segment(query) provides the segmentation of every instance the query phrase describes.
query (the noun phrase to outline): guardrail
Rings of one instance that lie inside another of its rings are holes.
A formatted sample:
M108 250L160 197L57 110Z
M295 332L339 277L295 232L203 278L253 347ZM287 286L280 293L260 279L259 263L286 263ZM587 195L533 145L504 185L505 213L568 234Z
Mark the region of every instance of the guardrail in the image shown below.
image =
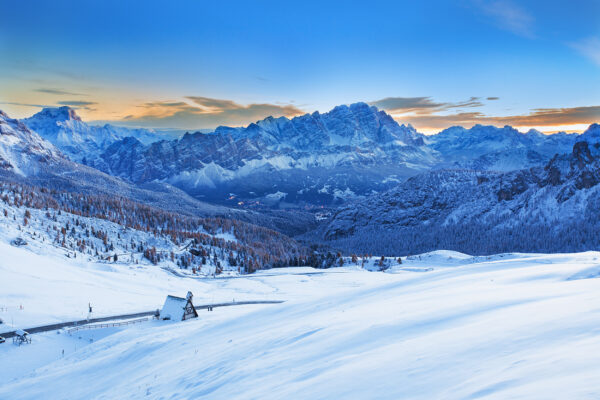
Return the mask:
M79 326L66 330L70 334L81 330L100 329L105 328L116 327L130 325L143 322L148 320L148 318L141 318L139 319L121 322L108 323L102 324L91 324Z

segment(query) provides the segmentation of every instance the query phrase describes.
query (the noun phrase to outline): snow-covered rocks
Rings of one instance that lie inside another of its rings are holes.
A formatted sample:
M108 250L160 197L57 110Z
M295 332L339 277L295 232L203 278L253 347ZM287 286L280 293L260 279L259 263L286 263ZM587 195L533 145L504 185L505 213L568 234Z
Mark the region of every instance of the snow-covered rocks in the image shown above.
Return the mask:
M11 118L0 110L0 172L10 173L24 176L41 169L54 162L60 162L63 158L62 154L51 144L43 139L35 133L30 131L24 124L17 120Z
M29 243L27 241L20 237L14 238L16 239L11 240L10 244L14 246L19 247L25 246Z
M436 162L432 151L423 145L422 135L410 126L399 125L386 113L364 103L358 103L348 106L338 106L326 114L314 113L292 118L267 118L242 128L220 127L212 133L185 134L179 141L161 141L148 146L123 140L114 144L92 164L99 169L137 183L157 180L171 183L196 196L226 204L231 192L240 200L270 205L307 203L312 205L334 203L344 199L334 193L352 193L363 195L373 190L391 187L388 177L406 177L430 167ZM292 194L275 202L268 195L277 191ZM318 193L325 184L332 187L331 193Z
M87 163L92 162L111 145L120 140L131 137L143 143L148 144L157 141L175 138L146 129L131 129L113 126L109 124L102 126L89 125L78 116L75 110L67 106L55 108L45 108L31 117L21 120L25 125L56 146L73 161Z

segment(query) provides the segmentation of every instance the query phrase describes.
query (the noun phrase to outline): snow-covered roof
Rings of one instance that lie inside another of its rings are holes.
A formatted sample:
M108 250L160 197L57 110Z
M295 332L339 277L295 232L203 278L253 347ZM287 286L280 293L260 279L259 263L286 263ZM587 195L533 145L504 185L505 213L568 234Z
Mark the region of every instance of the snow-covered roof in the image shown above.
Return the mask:
M168 295L166 299L160 314L160 319L169 319L179 321L181 321L185 312L185 307L187 303L187 299L179 297Z

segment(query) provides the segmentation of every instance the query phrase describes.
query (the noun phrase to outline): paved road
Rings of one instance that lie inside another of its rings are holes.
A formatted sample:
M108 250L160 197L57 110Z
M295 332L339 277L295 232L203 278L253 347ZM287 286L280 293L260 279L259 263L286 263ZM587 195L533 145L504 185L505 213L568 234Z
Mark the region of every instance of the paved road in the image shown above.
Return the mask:
M44 332L61 329L66 327L70 327L88 324L91 323L136 318L154 315L156 310L142 312L129 314L125 314L82 320L72 321L54 324L40 326L24 329L27 332L31 334ZM245 301L221 303L210 304L195 306L196 310L205 309L212 307L220 307L244 305L259 304L278 304L284 302L280 300L261 300L257 301ZM15 330L2 333L0 333L1 337L8 338L15 336Z

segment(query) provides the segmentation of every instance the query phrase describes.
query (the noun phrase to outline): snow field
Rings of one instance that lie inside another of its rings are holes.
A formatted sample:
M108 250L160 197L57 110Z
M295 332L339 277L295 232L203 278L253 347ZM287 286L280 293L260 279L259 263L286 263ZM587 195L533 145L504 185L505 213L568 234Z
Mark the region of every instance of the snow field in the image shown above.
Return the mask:
M383 273L366 271L354 266L321 271L302 268L262 271L250 276L225 279L174 278L161 271L121 269L102 271L62 259L56 260L4 245L0 251L12 250L11 259L27 267L27 273L18 275L13 261L0 260L1 276L12 270L13 293L38 305L49 300L56 318L74 315L76 308L66 307L60 282L51 280L43 288L33 283L47 280L36 261L48 259L50 268L64 268L83 290L71 292L72 303L87 305L88 288L93 286L103 307L131 311L162 302L166 293L180 294L192 289L197 304L211 297L242 300L264 298L287 300L284 304L243 306L200 313L200 319L183 322L151 322L106 334L59 359L37 362L36 355L18 380L3 380L0 384L0 398L33 399L51 392L64 399L154 398L158 399L217 398L261 399L404 398L418 399L535 398L597 398L600 394L598 351L600 347L600 287L600 252L552 255L510 254L487 257L471 257L457 253L436 252L409 259ZM55 332L35 336L31 348L42 346L56 356L64 343L50 339ZM7 365L11 358L28 350L0 344L0 364ZM0 302L7 302L5 283L0 291Z

